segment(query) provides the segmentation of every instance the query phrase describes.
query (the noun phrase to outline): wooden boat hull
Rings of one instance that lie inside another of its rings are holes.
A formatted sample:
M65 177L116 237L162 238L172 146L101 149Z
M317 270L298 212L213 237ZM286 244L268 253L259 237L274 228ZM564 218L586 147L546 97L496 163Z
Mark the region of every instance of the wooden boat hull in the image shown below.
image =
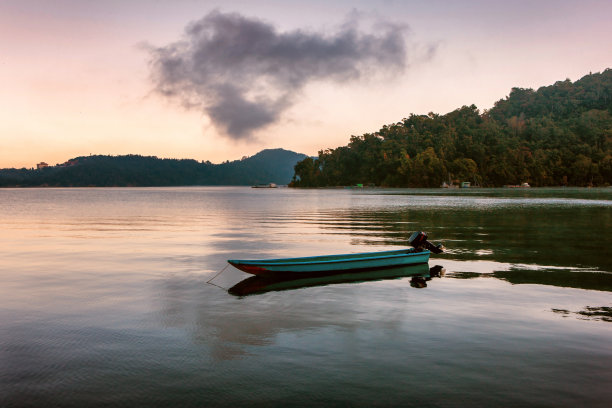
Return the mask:
M252 276L236 284L227 291L231 294L238 296L245 296L255 294L259 294L271 291L281 291L336 284L344 284L393 279L398 279L408 277L420 276L427 279L430 275L430 268L426 263L406 266L383 268L367 270L348 271L331 274L319 275L321 274L303 273L288 274L277 276Z
M428 250L419 251L408 249L389 251L365 253L333 255L309 257L260 260L227 260L231 265L245 272L256 275L309 274L317 273L322 274L340 273L348 271L367 270L389 268L428 263L430 254Z

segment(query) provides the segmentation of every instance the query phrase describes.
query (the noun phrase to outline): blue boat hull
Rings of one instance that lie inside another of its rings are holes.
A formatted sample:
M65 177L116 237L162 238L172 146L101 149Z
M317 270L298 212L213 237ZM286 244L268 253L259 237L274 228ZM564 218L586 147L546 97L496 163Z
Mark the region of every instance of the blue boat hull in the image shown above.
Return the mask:
M247 278L227 290L230 294L238 296L244 296L263 293L271 291L281 291L343 283L345 284L392 279L417 276L425 278L430 278L430 268L426 263L406 266L383 268L378 268L371 270L359 270L355 273L348 271L328 274L304 273L285 274L277 276L252 276Z
M366 253L334 255L310 257L261 260L227 260L231 265L245 272L257 275L272 275L287 274L340 273L348 271L367 270L398 267L410 265L425 264L429 262L430 251L417 251L411 249Z

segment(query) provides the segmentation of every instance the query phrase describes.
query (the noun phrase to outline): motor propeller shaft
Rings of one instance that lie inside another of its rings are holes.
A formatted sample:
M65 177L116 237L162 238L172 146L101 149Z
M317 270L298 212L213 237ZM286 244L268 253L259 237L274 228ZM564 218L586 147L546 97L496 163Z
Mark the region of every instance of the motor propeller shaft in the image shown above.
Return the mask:
M418 250L419 249L426 249L436 254L442 253L445 250L442 244L435 245L427 240L428 237L426 233L421 231L417 231L412 234L409 239L409 244Z

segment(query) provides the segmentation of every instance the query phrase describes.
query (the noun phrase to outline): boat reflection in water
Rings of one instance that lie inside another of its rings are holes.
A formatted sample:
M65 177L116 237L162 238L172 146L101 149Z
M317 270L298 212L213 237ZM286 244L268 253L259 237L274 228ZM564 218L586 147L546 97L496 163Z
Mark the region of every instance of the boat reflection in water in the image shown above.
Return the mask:
M431 268L426 264L419 264L410 266L370 269L372 270L347 271L342 273L328 274L309 274L296 277L288 276L273 277L265 276L253 276L239 282L227 290L231 295L244 296L274 291L292 290L309 287L320 286L342 283L355 283L412 277L410 284L414 287L422 288L427 286L426 282L433 277L441 277L444 273L444 269L438 265Z

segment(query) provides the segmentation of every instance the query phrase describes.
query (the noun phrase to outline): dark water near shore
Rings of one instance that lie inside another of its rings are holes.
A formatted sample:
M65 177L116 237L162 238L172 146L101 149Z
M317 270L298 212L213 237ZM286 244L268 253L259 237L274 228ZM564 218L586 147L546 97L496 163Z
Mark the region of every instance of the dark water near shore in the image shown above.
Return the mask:
M205 188L73 189L0 189L0 406L129 406L367 406L462 407L466 406L609 407L612 400L612 189L328 190ZM232 258L287 257L397 249L416 230L426 230L434 242L444 242L448 253L432 257L429 264L445 266L446 276L429 281L426 288L411 287L409 276L376 277L368 281L315 284L236 297L225 290L250 276L230 267L213 281L217 286L206 284Z

